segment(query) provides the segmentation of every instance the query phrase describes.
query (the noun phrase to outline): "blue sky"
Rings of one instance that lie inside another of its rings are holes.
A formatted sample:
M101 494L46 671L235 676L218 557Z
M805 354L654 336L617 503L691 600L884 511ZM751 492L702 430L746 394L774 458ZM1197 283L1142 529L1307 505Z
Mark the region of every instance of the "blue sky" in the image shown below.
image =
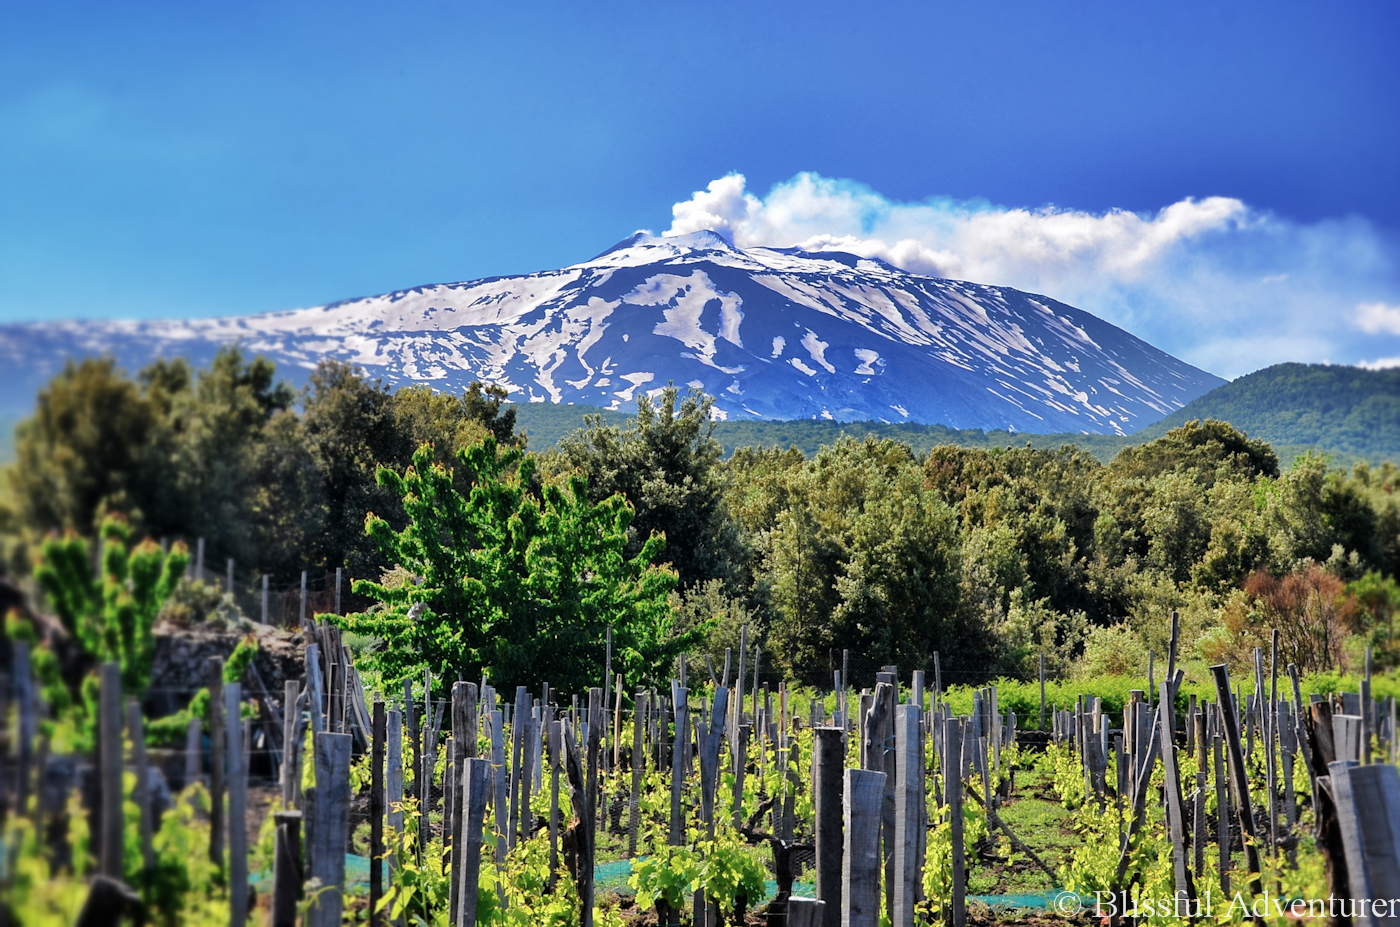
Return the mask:
M1206 368L1231 376L1277 360L1400 361L1400 14L1392 3L575 4L363 3L129 4L52 2L0 8L0 320L224 315L289 308L420 284L557 267L591 257L638 228L668 229L674 207L737 171L743 215L723 215L744 242L792 244L825 234L881 254L919 253L915 268L1036 289L1091 310ZM1065 245L1044 267L1015 249L1051 228L1089 228L1098 245ZM771 216L803 189L825 199L791 228ZM1117 258L1145 240L1159 249L1130 267ZM828 202L866 204L822 227Z

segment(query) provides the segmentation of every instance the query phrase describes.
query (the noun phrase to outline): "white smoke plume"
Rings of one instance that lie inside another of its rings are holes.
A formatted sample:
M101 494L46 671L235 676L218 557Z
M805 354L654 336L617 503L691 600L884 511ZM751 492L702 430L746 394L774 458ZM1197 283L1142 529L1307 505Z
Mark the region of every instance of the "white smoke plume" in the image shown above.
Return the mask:
M748 191L742 174L724 176L673 207L672 235L710 228L742 247L798 247L810 250L839 250L882 259L907 270L1042 293L1086 309L1205 369L1230 378L1281 361L1352 363L1400 352L1400 247L1370 223L1354 217L1309 224L1291 222L1228 197L1187 198L1147 215L1117 209L1100 214L1058 207L1008 208L983 201L933 198L918 202L893 202L861 183L801 173L759 197Z

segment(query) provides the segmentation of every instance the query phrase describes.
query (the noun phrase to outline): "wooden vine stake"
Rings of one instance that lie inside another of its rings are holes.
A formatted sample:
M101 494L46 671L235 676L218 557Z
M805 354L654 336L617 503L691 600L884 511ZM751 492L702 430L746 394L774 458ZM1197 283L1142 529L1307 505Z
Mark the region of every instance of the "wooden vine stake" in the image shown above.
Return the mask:
M844 853L842 881L842 927L878 927L881 911L879 841L886 774L875 770L847 769L844 774Z
M99 751L101 808L100 851L99 857L101 874L118 882L124 878L123 789L122 708L120 667L116 662L103 663L100 669L99 720Z
M247 758L244 740L244 726L239 720L241 697L241 684L231 683L224 688L224 707L226 719L228 770L228 812L230 920L231 927L244 927L248 917L248 875L246 810L247 798Z
M476 925L481 862L482 839L487 801L492 788L492 770L489 760L472 757L465 760L461 781L462 808L460 832L454 837L454 844L461 852L454 852L454 861L458 861L455 891L457 902L454 927L472 927Z
M311 829L309 853L313 892L305 918L305 927L341 927L345 870L345 848L349 837L350 771L351 735L321 731L313 737L315 766L316 794L313 809L314 825Z
M1211 666L1221 712L1221 719L1235 808L1244 839L1246 859L1250 874L1250 889L1256 895L1260 890L1260 861L1257 848L1258 843L1249 791L1248 776L1233 699L1231 693L1227 665L1222 664Z

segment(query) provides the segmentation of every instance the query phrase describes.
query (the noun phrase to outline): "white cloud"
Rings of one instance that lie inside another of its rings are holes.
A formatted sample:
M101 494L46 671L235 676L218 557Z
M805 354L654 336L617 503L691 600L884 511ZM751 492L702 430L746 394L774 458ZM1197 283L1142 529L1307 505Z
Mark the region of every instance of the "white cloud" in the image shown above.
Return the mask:
M733 241L736 227L746 223L750 214L763 206L755 196L745 193L745 179L742 175L732 174L710 182L706 191L697 191L689 201L677 203L673 207L673 225L667 234L675 235L704 230L714 230Z
M1370 370L1382 370L1387 369L1400 368L1400 356L1395 357L1379 358L1375 360L1363 360L1357 365Z
M1386 333L1400 336L1400 306L1392 306L1377 302L1358 304L1353 322L1363 331L1371 334Z
M1290 222L1229 197L1187 198L1145 215L1117 209L1102 214L1057 207L1007 208L983 201L933 198L918 202L895 202L860 183L803 173L775 186L761 199L747 191L743 175L729 174L673 207L672 235L712 228L742 247L764 246L846 251L883 260L916 272L1008 286L1048 295L1092 312L1199 366L1230 377L1283 360L1314 361L1375 355L1376 344L1342 323L1345 306L1358 306L1352 320L1364 333L1400 336L1400 265L1395 244L1362 219L1348 218L1306 225Z

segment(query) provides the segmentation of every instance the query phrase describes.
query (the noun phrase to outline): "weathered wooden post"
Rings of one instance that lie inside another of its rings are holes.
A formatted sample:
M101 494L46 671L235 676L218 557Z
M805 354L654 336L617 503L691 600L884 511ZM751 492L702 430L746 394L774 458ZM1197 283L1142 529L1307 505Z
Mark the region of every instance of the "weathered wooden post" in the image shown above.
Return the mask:
M315 821L310 834L310 875L315 889L305 917L305 927L341 927L345 873L345 850L349 834L349 824L351 735L323 732L313 736L316 789L314 808Z
M752 691L753 714L756 719L759 709L759 694L762 648L755 644L754 653Z
M301 811L281 811L274 814L276 834L271 915L271 927L296 927L297 903L300 899L303 880L301 861L301 831L302 815Z
M1269 829L1268 842L1270 852L1276 855L1278 850L1278 830L1277 807L1278 786L1276 750L1278 741L1277 722L1274 710L1277 702L1277 677L1278 631L1274 628L1272 635L1270 670L1270 689L1266 701L1262 688L1256 701L1261 703L1265 752L1267 823Z
M673 679L672 686L675 718L674 743L671 758L671 812L668 845L679 846L684 844L684 817L681 801L683 785L685 777L684 754L684 746L688 739L688 690L680 686Z
M387 822L391 831L395 836L395 846L399 844L398 836L402 834L404 818L402 807L404 796L402 748L402 712L397 709L391 709L387 712L386 725L386 792ZM397 862L396 856L391 856L390 867L392 872Z
M518 840L521 819L520 808L522 778L521 774L523 742L523 733L528 721L528 707L529 692L525 686L517 687L511 726L511 761L508 818L506 833L507 848L513 847Z
M718 763L723 721L727 714L729 690L723 686L717 686L708 723L700 726L698 732L701 779L701 821L707 825L712 837L715 830L715 800L719 774Z
M300 692L300 685L294 680L286 680L284 685L283 718L283 736L284 754L281 772L282 804L285 810L300 806L299 793L301 778L302 745L299 738L299 712L297 708Z
M1221 725L1228 757L1232 790L1235 802L1235 808L1242 832L1247 865L1250 873L1251 891L1257 893L1260 889L1260 862L1257 849L1258 838L1255 830L1252 807L1249 793L1248 774L1240 741L1239 730L1229 684L1228 666L1222 664L1211 666L1221 710Z
M18 729L17 758L18 787L16 794L16 809L21 815L29 812L29 796L32 782L34 763L34 740L36 728L35 696L32 678L30 644L26 641L16 640L11 642L12 652L12 680L15 690L16 709Z
M1290 833L1297 822L1297 809L1295 792L1293 785L1297 747L1296 728L1290 705L1286 700L1280 699L1275 711L1280 715L1279 729L1284 811L1286 825Z
M304 670L308 695L308 706L310 722L310 729L314 735L326 730L324 706L325 702L320 649L319 644L311 643L304 646Z
M461 858L459 841L462 834L463 792L467 780L464 775L467 761L476 755L476 727L475 722L478 694L476 684L459 681L453 684L451 691L452 740L450 769L451 777L443 790L451 796L448 805L450 812L445 823L445 833L450 836L451 858L451 877L449 911L459 911L458 898ZM478 831L478 853L481 838Z
M136 772L136 782L133 798L139 810L140 840L143 864L147 872L153 871L154 863L153 838L153 813L149 782L149 774L144 736L144 726L139 699L129 696L126 706L127 729L133 745L133 762Z
M452 894L456 899L454 927L472 927L476 926L484 822L487 800L492 787L492 769L488 760L471 757L463 760L461 791L461 830L454 838L454 858L457 883Z
M242 927L248 921L248 876L246 811L247 789L247 758L244 742L244 725L240 722L241 684L234 682L224 688L224 707L226 719L228 774L228 812L230 921L231 927Z
M1229 793L1223 760L1222 743L1223 736L1218 730L1212 738L1212 751L1215 786L1217 801L1217 817L1219 872L1222 895L1228 896L1230 887L1230 820Z
M116 662L107 662L100 666L99 727L99 755L101 810L100 852L99 857L101 874L117 881L124 880L123 789L122 777L123 767L122 707L120 668Z
M200 780L202 767L202 745L201 741L202 723L198 718L191 718L186 729L184 776L183 786L187 788L192 784Z
M383 896L383 872L385 797L384 779L386 727L385 703L376 697L373 706L371 741L371 786L369 807L370 821L370 895L369 920L372 927L380 927L383 923L382 913L377 912L379 901Z
M615 687L612 708L612 744L611 769L620 769L621 755L621 724L623 681L622 674L618 673L614 675Z
M586 815L582 820L582 825L588 835L586 843L587 855L580 858L579 889L581 905L580 927L593 927L595 846L597 829L597 775L602 729L605 723L602 706L603 694L600 688L591 688L589 694L588 718L589 726L586 753L586 781L584 795Z
M1394 917L1393 913L1383 917L1375 910L1389 899L1400 897L1400 776L1395 767L1387 764L1356 765L1348 760L1329 763L1329 777L1340 828L1352 905L1356 911L1355 923L1371 927ZM1380 905L1363 903L1380 899ZM1371 707L1363 704L1363 712Z
M412 680L409 676L403 680L404 696L404 727L406 728L409 742L413 745L414 757L412 764L405 769L405 778L404 787L405 795L416 795L421 757L418 736L417 706L412 692Z
M224 865L223 852L224 842L225 724L223 686L223 658L211 657L208 668L209 716L211 751L210 789L210 840L209 855L212 862L221 869Z
M865 724L863 768L885 772L884 789L881 818L881 858L884 864L886 886L894 886L894 867L893 848L895 811L894 788L896 755L894 750L887 747L894 727L893 711L895 700L894 685L888 680L891 675L883 672L877 675L878 680ZM886 896L886 916L893 918L893 898Z
M1193 844L1193 874L1198 880L1204 872L1204 851L1207 826L1206 821L1206 798L1208 778L1208 765L1205 714L1205 706L1201 705L1191 714L1190 720L1196 763L1196 787L1193 795L1191 836Z
M906 704L897 706L895 715L896 767L894 850L894 880L890 886L893 902L893 927L914 927L916 888L923 875L918 867L918 840L922 822L921 799L924 793L924 781L920 731L921 710L919 704Z
M737 727L744 723L745 679L748 644L748 624L741 625L740 644L735 689L737 700L734 724L737 734Z
M966 868L964 838L962 771L964 764L964 751L962 723L959 719L949 718L944 723L944 763L945 801L950 824L952 898L951 899L952 927L966 927Z
M430 830L429 817L433 804L433 782L436 758L431 687L432 680L431 671L424 668L423 717L420 727L420 742L416 744L419 761L419 772L415 783L419 793L420 826L418 832L418 851L420 858L425 854Z
M741 723L736 728L736 740L731 747L734 754L734 772L732 802L733 825L736 829L742 825L742 804L747 766L747 749L753 725L749 723Z
M1040 711L1038 730L1044 730L1046 718L1045 653L1042 651L1039 656Z
M847 769L844 774L844 840L841 927L878 927L881 910L880 886L881 866L879 847L885 775L882 771Z
M839 727L820 727L814 731L813 762L813 777L815 808L815 886L817 898L825 903L822 927L839 927L842 908L843 801L844 779L844 730Z
M604 722L605 726L601 743L602 749L602 762L606 769L608 761L606 716L609 712L609 702L613 684L612 661L612 629L609 625L605 630L605 652L604 671L602 683Z
M551 802L549 822L549 855L550 889L554 887L558 866L558 845L560 820L559 805L559 779L563 731L563 721L553 720L554 713L551 709L546 731L548 756L550 769L550 788Z
M1161 742L1169 831L1172 848L1172 858L1176 896L1190 901L1195 899L1195 888L1191 873L1190 858L1186 842L1186 823L1184 802L1176 760L1174 738L1173 683L1170 679L1161 683L1160 698L1162 709L1159 713L1159 734Z
M504 864L506 848L507 809L509 804L504 741L504 716L502 711L498 709L490 712L492 755L491 759L494 782L493 795L491 800L496 831L496 860L499 866Z
M830 906L820 900L806 898L794 897L788 900L787 927L822 927L827 916L827 912ZM839 910L834 913L839 920L840 914Z
M631 786L629 801L628 852L629 858L636 857L639 833L640 809L640 791L645 768L644 735L644 726L649 704L649 692L643 688L638 688L634 693L633 745L631 760L632 767Z

